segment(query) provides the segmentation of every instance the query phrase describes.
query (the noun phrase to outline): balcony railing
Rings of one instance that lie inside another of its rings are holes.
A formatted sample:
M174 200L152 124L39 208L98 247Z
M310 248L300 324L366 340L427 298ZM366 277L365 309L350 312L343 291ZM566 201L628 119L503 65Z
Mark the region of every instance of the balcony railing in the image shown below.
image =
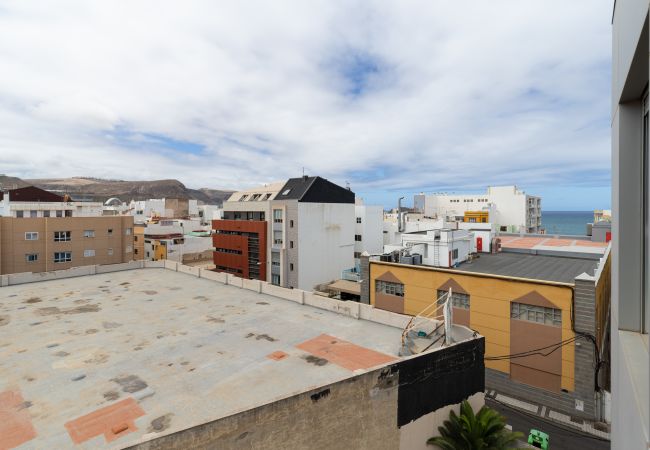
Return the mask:
M347 269L342 271L342 273L341 278L344 280L353 281L357 282L361 280L359 271L358 273L355 268L351 268L353 269Z

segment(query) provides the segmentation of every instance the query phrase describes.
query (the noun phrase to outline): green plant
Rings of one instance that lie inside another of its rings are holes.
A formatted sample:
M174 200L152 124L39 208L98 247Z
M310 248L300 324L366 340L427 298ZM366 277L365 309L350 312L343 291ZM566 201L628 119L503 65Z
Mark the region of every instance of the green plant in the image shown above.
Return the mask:
M436 446L443 450L500 450L509 448L517 440L523 438L523 433L512 432L505 428L505 418L496 411L484 405L476 415L468 401L464 400L461 405L460 416L452 410L449 416L449 420L445 420L443 426L437 427L440 435L427 440L427 444Z

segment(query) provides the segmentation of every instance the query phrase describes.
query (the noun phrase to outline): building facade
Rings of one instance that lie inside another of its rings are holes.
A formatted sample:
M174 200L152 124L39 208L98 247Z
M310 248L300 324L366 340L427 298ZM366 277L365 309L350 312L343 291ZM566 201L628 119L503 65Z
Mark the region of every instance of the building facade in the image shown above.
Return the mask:
M486 340L486 386L515 397L551 406L568 414L599 420L601 393L608 379L595 350L607 347L606 318L609 305L609 258L607 254L599 261L572 261L564 257L549 258L514 254L510 255L487 255L480 257L485 266L463 265L467 270L453 270L376 261L370 261L369 265L366 301L377 308L415 316L436 302L451 289L453 301L453 322L479 332ZM573 281L555 281L497 274L508 264L550 273L557 269L575 274ZM484 270L489 264L499 270ZM596 273L588 269L597 265ZM600 365L603 373L595 372ZM541 354L533 350L546 349Z
M649 114L648 101L649 65L649 0L618 0L614 3L612 39L612 102L611 107L612 171L612 288L611 328L612 336L612 448L617 450L642 449L650 447L650 356L648 342L650 327L650 238L650 161L648 145Z
M101 202L83 202L73 201L68 197L57 194L32 186L0 192L0 217L32 218L83 217L97 217L102 216L103 206Z
M374 205L366 205L358 198L355 204L355 233L354 252L355 264L357 264L360 256L364 251L370 254L380 254L383 250L383 228L384 212L382 206Z
M28 272L44 272L88 265L124 263L134 259L133 217L95 217L29 218L0 217L0 274Z
M488 187L485 194L465 194L461 195L447 194L435 194L429 195L419 194L415 196L414 203L423 210L424 216L463 221L466 213L472 213L474 218L479 217L480 213L487 214L489 218L486 222L495 223L498 231L509 232L540 233L542 229L541 206L541 198L527 194L515 186Z
M280 286L312 290L319 284L338 279L343 271L354 266L355 200L354 193L320 177L310 177L307 176L235 193L224 204L223 220L213 220L215 253L214 262L218 271L228 272L246 278L265 280ZM239 238L227 238L222 235L239 236ZM247 249L250 243L255 248Z

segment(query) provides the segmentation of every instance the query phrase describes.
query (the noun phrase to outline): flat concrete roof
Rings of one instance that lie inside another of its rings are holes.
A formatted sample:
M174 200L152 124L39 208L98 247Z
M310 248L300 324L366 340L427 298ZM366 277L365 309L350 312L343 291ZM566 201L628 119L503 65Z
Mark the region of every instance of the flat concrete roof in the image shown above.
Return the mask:
M516 236L500 235L501 245L504 248L542 250L557 252L590 253L593 254L604 254L609 243L599 242L594 242L589 240L562 238L531 236L527 235L521 236Z
M0 416L4 417L0 429L30 439L18 448L121 448L214 420L345 379L399 359L401 329L340 314L170 270L150 268L0 287Z
M502 252L494 254L481 253L479 258L460 264L455 270L515 277L558 282L573 283L576 276L585 273L593 276L599 261L594 259L575 258L571 257L538 255L521 253Z

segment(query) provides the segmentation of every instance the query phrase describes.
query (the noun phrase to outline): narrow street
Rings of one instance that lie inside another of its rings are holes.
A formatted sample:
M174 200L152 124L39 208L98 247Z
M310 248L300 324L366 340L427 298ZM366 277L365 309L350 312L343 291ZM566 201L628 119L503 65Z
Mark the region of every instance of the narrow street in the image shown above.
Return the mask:
M526 440L530 429L534 428L549 434L550 438L550 443L549 450L606 450L610 449L610 442L597 437L586 434L579 431L570 429L568 426L559 425L541 417L531 415L520 411L497 402L492 399L486 398L486 405L496 410L501 414L506 417L508 424L512 426L513 431L520 431L525 435L523 440Z

